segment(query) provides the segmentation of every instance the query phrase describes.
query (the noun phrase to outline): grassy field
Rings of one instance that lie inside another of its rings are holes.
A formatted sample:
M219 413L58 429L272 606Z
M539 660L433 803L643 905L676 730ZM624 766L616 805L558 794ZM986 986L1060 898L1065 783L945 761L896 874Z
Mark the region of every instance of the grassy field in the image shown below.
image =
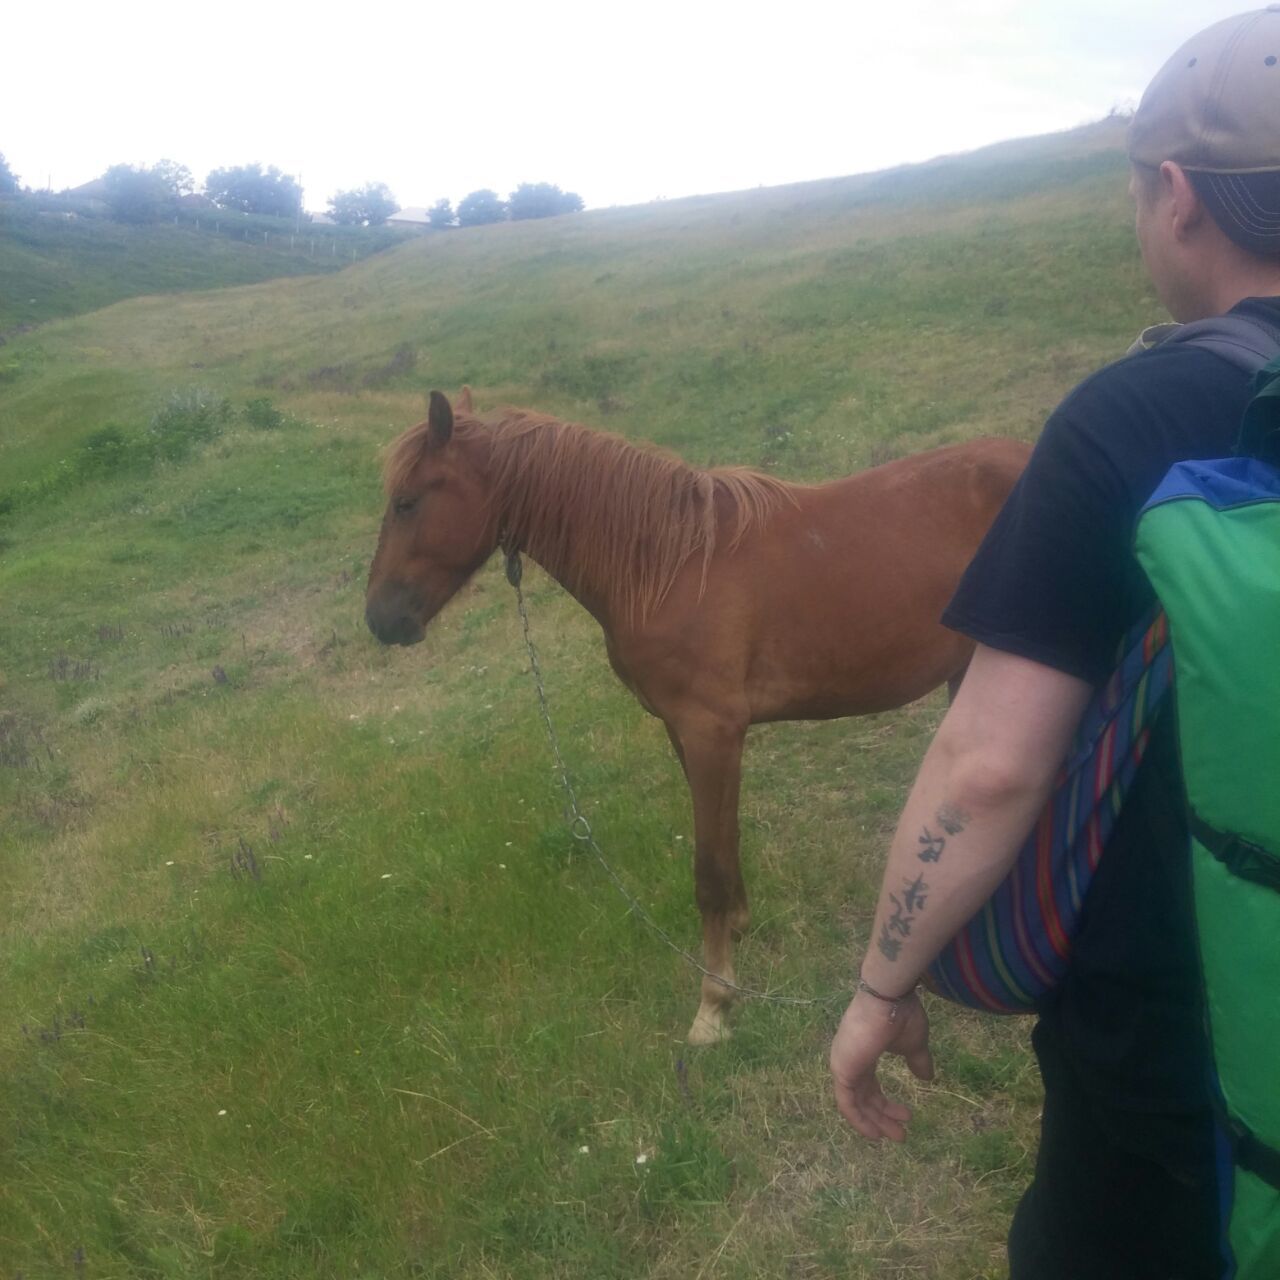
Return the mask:
M292 220L219 211L198 215L184 211L179 222L165 221L144 225L120 224L56 197L30 196L0 200L0 337L20 327L97 309L125 298L148 294L247 284L285 276L332 272L416 234L393 228L296 227ZM9 375L0 352L0 381Z
M1031 438L1059 395L1157 315L1133 248L1115 124L916 169L421 239L330 276L131 301L46 326L3 349L13 371L0 388L0 973L0 1277L463 1277L923 1277L1000 1277L1008 1215L1030 1173L1039 1093L1024 1026L932 1006L941 1076L928 1087L890 1070L919 1117L904 1149L871 1149L846 1130L829 1101L824 1057L842 1000L812 1009L744 1005L729 1045L693 1052L680 1042L695 1004L695 978L646 931L566 835L508 588L491 564L413 651L380 649L362 626L362 587L380 516L377 449L421 413L425 388L473 384L479 406L519 402L672 446L696 463L743 461L795 478L820 478L951 440L992 433ZM743 853L756 921L739 954L742 980L798 996L843 991L871 918L885 841L942 704L936 697L889 716L757 730L747 748ZM602 844L666 929L694 945L688 798L662 732L610 678L594 624L543 575L531 573L531 607L563 742Z

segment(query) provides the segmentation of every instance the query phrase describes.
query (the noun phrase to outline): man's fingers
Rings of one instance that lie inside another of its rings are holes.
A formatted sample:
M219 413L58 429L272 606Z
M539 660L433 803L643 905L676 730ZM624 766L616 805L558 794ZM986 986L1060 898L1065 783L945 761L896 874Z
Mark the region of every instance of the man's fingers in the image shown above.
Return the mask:
M901 1144L906 1138L906 1123L910 1120L911 1112L905 1105L888 1100L874 1080L870 1087L848 1086L836 1081L835 1092L837 1107L841 1114L860 1135L874 1142L884 1138Z
M877 1124L881 1133L890 1140L897 1143L904 1142L906 1137L906 1123L911 1117L911 1110L902 1104L890 1101L881 1093L874 1102Z
M855 1098L852 1090L837 1082L835 1089L835 1096L838 1110L845 1120L862 1136L873 1142L879 1141L882 1135L879 1128Z
M912 1111L907 1105L890 1100L881 1095L881 1113L894 1122L906 1123L911 1119Z

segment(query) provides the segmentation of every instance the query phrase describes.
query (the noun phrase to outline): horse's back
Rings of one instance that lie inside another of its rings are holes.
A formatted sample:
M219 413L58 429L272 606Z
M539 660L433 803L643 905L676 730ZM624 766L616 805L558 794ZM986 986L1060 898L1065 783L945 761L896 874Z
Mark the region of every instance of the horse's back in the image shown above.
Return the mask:
M964 669L972 643L941 626L941 616L970 560L1026 463L1030 447L1017 441L992 438L948 446L894 461L832 483L795 489L795 506L778 510L756 536L719 564L709 595L741 603L730 612L746 620L747 677L755 719L843 715L890 708L914 699Z

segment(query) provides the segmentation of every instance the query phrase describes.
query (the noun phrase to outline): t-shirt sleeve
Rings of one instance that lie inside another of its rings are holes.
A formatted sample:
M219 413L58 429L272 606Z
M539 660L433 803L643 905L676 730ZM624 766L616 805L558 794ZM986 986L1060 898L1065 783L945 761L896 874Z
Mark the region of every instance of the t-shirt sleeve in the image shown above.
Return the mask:
M1104 423L1115 423L1116 411L1087 383L1070 396L1049 419L1025 471L971 563L942 619L945 625L991 647L1025 657L1096 684L1108 678L1113 668L1117 647L1126 625L1126 570L1133 515L1128 488L1105 448Z

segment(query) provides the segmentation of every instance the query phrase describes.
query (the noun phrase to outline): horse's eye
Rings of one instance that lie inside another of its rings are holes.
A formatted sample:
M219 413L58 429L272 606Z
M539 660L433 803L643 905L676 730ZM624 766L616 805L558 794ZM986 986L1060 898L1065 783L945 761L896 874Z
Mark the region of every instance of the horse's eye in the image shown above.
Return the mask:
M402 498L394 499L393 508L397 515L406 515L413 511L417 504L417 498Z

